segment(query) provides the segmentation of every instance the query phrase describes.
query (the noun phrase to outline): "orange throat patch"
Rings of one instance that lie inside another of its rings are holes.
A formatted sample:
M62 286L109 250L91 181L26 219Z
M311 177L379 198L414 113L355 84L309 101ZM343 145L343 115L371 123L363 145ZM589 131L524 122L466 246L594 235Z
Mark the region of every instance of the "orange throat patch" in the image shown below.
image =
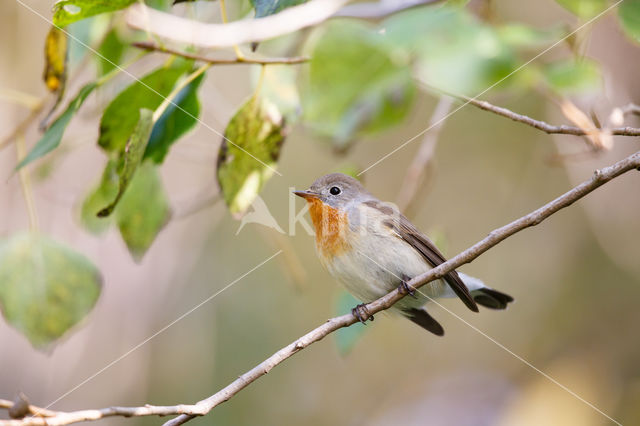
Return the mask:
M309 211L316 233L316 243L319 253L328 258L331 258L342 253L351 246L347 240L347 234L349 231L347 214L340 211L324 203L320 199L313 198L307 200L310 206Z

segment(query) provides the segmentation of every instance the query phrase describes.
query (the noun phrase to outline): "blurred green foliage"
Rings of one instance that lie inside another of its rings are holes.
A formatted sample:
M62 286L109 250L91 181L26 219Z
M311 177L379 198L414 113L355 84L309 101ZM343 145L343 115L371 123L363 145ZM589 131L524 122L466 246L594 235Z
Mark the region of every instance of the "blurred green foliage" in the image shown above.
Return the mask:
M150 161L144 161L134 175L129 187L124 193L120 202L114 214L116 222L122 237L134 259L139 261L146 252L157 235L168 221L170 216L170 207L156 166Z
M356 136L382 130L402 121L412 104L415 92L415 88L408 65L408 58L403 59L394 56L393 46L386 42L386 38L372 27L351 21L330 22L320 34L316 35L317 41L311 52L311 61L307 83L302 90L302 99L305 123L321 134L331 137L338 148L345 148Z
M61 336L86 316L96 302L101 290L101 280L99 271L86 257L48 238L36 233L19 233L6 240L0 240L0 306L7 322L23 333L36 348L43 349Z

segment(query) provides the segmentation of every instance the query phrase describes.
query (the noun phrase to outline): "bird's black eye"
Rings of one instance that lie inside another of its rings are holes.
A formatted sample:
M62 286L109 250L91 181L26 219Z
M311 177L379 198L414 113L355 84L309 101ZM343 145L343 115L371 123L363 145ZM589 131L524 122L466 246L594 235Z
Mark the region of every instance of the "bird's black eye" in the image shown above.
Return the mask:
M333 195L337 195L341 193L340 187L334 186L330 188L330 193Z

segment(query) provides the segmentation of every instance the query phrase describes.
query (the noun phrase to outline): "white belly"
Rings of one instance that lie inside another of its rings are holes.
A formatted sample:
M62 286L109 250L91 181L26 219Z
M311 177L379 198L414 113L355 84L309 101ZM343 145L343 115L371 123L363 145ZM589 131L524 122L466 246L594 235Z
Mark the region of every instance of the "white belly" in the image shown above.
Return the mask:
M329 272L346 287L348 291L361 301L368 303L385 295L399 286L403 279L408 280L431 269L431 267L418 252L407 243L399 238L391 236L386 232L369 232L365 235L356 234L350 240L352 248L339 255L334 257L331 262L326 259L322 262ZM428 302L429 297L434 298L442 296L446 289L446 284L439 280L421 287L416 293L415 297L407 296L396 304L396 308L411 307L419 307Z

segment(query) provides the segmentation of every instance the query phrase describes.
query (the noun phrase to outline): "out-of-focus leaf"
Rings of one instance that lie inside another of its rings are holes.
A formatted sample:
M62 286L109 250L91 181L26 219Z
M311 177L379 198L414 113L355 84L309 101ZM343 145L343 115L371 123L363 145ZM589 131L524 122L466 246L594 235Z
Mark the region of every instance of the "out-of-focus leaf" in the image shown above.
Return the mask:
M508 24L497 28L497 33L502 42L515 48L534 48L547 45L557 41L564 35L565 31L559 27L548 29L540 29L522 24Z
M74 22L96 15L108 12L111 12L125 8L137 0L111 0L107 1L101 0L61 0L53 5L53 24L57 26L62 27Z
M39 234L26 233L14 236L0 246L0 306L6 321L26 336L34 347L41 349L59 338L88 314L97 301L101 288L101 278L98 270L87 258L67 247Z
M48 153L60 145L61 139L70 120L96 86L96 82L91 82L82 87L76 97L71 101L66 109L53 123L24 159L17 165L16 170Z
M552 90L558 93L565 95L573 94L597 89L601 83L601 76L600 69L597 63L590 60L583 59L578 61L572 60L567 60L553 63L545 67L544 74L546 81Z
M345 174L359 180L361 180L364 175L360 176L359 177L359 173L363 170L361 168L356 165L352 163L347 163L349 164L345 164L333 169L332 172Z
M169 219L170 209L161 180L156 167L151 161L144 161L137 170L127 190L123 195L114 215L122 237L135 260L139 261L152 243L157 235Z
M272 65L263 68L264 74L260 92L260 96L276 105L277 108L286 119L287 123L291 124L299 118L301 111L300 99L296 84L298 68L287 65ZM258 82L261 69L256 67L255 81Z
M356 323L349 327L340 329L335 332L334 336L339 353L344 356L350 352L356 343L362 336L366 329L364 324L360 323ZM336 302L336 314L341 315L351 312L351 309L362 302L356 299L349 293L345 291L341 291Z
M119 177L118 191L115 198L112 202L97 213L97 217L105 217L111 214L123 195L132 179L143 157L153 125L152 115L153 111L146 109L142 109L139 113L139 120L134 129L126 145L123 156L122 166L118 173Z
M97 215L100 210L117 197L118 189L118 170L119 160L115 159L111 159L107 164L97 187L92 190L85 199L81 207L80 216L81 221L85 228L91 232L97 234L104 232L112 222L110 218L98 217Z
M302 4L309 0L250 0L251 3L255 10L255 18L259 18L271 15L277 13L286 8Z
M595 16L604 10L608 5L606 0L556 0L556 2L564 8L583 19L589 19Z
M232 214L241 215L251 204L260 191L264 184L273 174L285 135L283 118L279 111L272 104L265 100L254 96L249 99L235 114L229 122L225 131L225 138L222 143L219 151L217 163L217 175L219 184L225 200Z
M45 41L45 68L43 76L46 85L50 92L58 92L60 97L63 94L66 82L66 72L68 45L67 35L62 31L54 26L50 28Z
M98 57L99 65L99 76L103 76L116 68L114 64L119 64L125 49L125 44L123 43L115 29L111 29L104 38L98 49L98 53L102 56Z
M155 110L162 102L164 97L168 96L180 76L190 68L190 64L178 60L173 66L159 68L135 82L122 91L107 107L103 113L100 124L100 132L98 143L102 148L109 152L121 153L139 120L139 110L144 109Z
M302 97L305 122L318 132L333 139L338 148L344 148L355 136L379 131L400 122L405 116L413 100L415 91L408 64L395 58L384 37L363 24L349 21L331 22L313 48L307 83L304 88Z
M397 47L394 55L416 58L416 77L425 83L448 92L473 96L499 81L515 69L516 63L515 57L509 46L503 42L493 27L477 21L467 10L445 6L439 7L427 7L400 13L384 21L382 27L386 33L386 38Z
M626 34L635 41L640 43L640 1L636 0L624 0L618 7L618 12L621 25Z
M178 139L194 127L200 114L200 104L197 95L197 91L204 77L204 73L190 83L180 91L154 125L145 154L145 158L150 158L157 163L162 163L171 145Z

